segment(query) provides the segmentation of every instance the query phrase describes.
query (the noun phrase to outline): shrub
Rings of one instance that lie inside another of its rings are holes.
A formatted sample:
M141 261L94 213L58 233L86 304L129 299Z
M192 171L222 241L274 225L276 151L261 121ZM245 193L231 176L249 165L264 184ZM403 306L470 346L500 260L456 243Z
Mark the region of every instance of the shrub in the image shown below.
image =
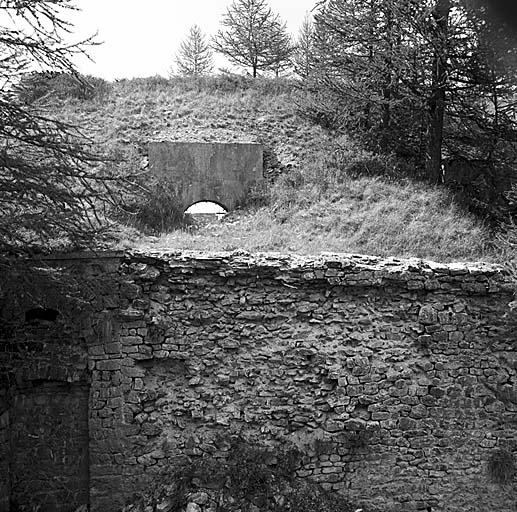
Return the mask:
M176 229L184 227L192 223L191 217L187 214L185 214L174 189L171 184L158 180L146 188L140 190L127 198L121 209L116 215L120 220L127 222L145 233L152 234L166 233Z
M239 435L230 439L228 455L225 460L209 456L205 456L177 466L176 471L163 472L155 477L145 496L141 496L124 510L128 512L140 512L150 506L155 511L157 504L165 504L171 512L183 511L191 495L206 490L210 496L211 508L221 512L241 511L246 512L257 510L271 512L350 512L355 509L341 496L326 490L316 483L297 479L296 472L300 465L302 453L293 446L273 449L247 440Z
M356 509L351 507L342 497L335 493L327 491L320 486L311 482L303 481L296 481L289 490L285 497L285 503L276 509L279 512L348 512Z
M262 77L254 78L225 71L217 75L193 77L171 77L171 83L178 86L181 90L188 91L193 90L197 92L203 91L210 92L235 93L250 90L254 90L266 95L273 95L292 92L295 86L293 81L285 78L268 78Z
M105 96L111 92L111 84L100 78L90 76L74 75L69 73L57 72L34 72L26 75L17 86L17 94L21 101L30 104L35 102L43 98L50 97L61 99L66 99L71 98L81 100L91 100Z

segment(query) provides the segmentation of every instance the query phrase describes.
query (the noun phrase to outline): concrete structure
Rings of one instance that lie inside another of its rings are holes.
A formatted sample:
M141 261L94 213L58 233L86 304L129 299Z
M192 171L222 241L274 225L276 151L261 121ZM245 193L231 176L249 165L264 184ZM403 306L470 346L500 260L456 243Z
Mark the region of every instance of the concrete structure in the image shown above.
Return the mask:
M263 179L263 150L261 144L243 143L166 142L151 142L149 146L149 163L151 172L162 179L174 191L184 211L193 204L202 201L209 201L217 203L227 210L231 210L245 201L246 196L252 186Z
M150 481L185 458L225 457L226 437L237 431L257 445L279 447L294 441L303 453L296 474L351 497L352 502L370 511L515 512L517 477L506 460L506 482L493 480L488 469L499 453L517 457L517 311L509 309L515 286L498 266L436 263L329 254L318 258L238 253L115 254L97 259L71 259L58 261L82 287L85 301L69 302L72 290L58 290L52 278L37 300L37 286L29 296L4 286L0 306L3 323L0 338L0 511L16 510L42 505L41 511L70 512L87 502L93 512L117 512L135 492L151 489ZM213 502L204 502L202 512L214 511Z

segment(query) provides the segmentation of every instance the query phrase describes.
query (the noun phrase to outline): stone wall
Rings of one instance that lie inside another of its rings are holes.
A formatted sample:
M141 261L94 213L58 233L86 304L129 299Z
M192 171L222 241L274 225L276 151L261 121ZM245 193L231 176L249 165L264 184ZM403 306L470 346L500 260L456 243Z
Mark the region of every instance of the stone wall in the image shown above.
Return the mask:
M517 455L517 389L516 316L509 311L513 288L500 269L486 265L444 265L343 255L304 258L269 255L186 253L113 257L91 269L91 262L78 260L65 262L72 272L83 273L86 266L93 282L101 282L86 323L58 351L62 357L53 359L52 372L68 367L74 351L76 373L66 370L58 380L85 381L89 387L88 425L89 437L89 501L93 511L117 510L162 469L174 465L181 455L195 459L207 454L225 457L225 440L233 433L269 446L296 445L304 454L297 474L345 494L373 510L515 511L517 479L503 485L493 481L487 471L488 460L498 448ZM0 371L20 376L3 395L12 428L12 415L28 375L25 368L46 359L52 344L45 342L41 351L17 360L11 356L18 341L6 339L0 361Z
M10 443L13 456L10 462L10 495L13 503L24 503L28 496L33 504L44 504L42 509L54 512L69 511L71 506L87 503L89 491L88 468L88 386L62 382L42 381L34 383L32 387L19 392L14 399L10 413Z
M11 493L10 490L10 476L9 465L11 457L10 440L9 415L7 411L3 411L0 415L0 511L5 511L9 510L9 502Z

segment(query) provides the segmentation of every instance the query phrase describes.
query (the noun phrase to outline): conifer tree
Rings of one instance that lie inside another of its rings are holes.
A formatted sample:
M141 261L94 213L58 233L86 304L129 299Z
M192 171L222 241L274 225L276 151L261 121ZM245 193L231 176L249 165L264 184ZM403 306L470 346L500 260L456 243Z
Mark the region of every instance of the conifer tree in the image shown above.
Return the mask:
M176 56L176 64L178 71L181 75L192 76L197 76L209 74L214 69L212 52L200 28L196 25L191 27L185 40L181 43L180 48Z
M78 77L72 61L75 54L85 54L84 45L93 42L89 40L74 44L67 41L72 29L66 15L72 10L77 10L71 0L0 0L0 18L9 21L0 26L0 173L0 256L13 253L26 253L32 249L47 250L52 240L60 239L61 243L89 244L99 232L102 208L109 195L111 178L102 172L102 158L92 144L72 125L53 119L50 113L35 105L27 105L21 100L16 88L27 73L35 71L58 71Z
M315 38L313 21L311 16L307 13L300 28L293 55L294 67L296 74L303 80L308 80L313 71L315 62Z
M361 131L372 144L402 154L410 154L429 181L441 182L444 156L462 152L469 158L491 160L496 153L484 149L486 140L515 141L515 125L508 114L516 89L515 64L511 65L509 56L515 53L515 38L512 47L507 36L501 37L501 26L488 17L484 0L423 0L416 2L404 0L327 0L318 4L315 26L318 74L313 78L319 89L326 89L345 101L347 106L342 118L343 126ZM504 51L497 50L498 46L505 47Z
M219 31L213 39L212 47L218 52L224 55L235 65L251 68L252 77L256 77L259 71L273 71L277 74L289 63L293 49L286 25L280 19L268 6L265 0L234 0L224 16L221 23L226 28Z

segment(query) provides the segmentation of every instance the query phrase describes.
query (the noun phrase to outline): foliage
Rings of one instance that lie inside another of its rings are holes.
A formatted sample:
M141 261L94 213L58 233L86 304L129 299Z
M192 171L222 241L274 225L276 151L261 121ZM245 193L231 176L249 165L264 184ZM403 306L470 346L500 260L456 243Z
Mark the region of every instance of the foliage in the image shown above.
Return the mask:
M338 494L325 491L322 487L306 481L297 481L289 488L284 505L277 508L278 512L344 512L358 510L345 502Z
M37 101L55 98L62 100L69 99L75 99L83 101L88 101L105 98L111 92L111 84L100 78L89 76L81 76L63 72L50 71L48 72L32 72L27 74L22 77L15 87L17 97L23 104L31 104Z
M315 38L313 21L311 16L307 13L304 19L297 38L293 55L293 61L295 72L303 80L308 80L311 76L314 70L315 62Z
M515 171L517 140L517 124L511 114L514 110L517 85L514 72L516 63L515 39L502 29L503 23L488 15L481 2L454 0L428 0L421 2L408 2L401 0L332 0L319 3L315 19L316 49L315 53L316 71L304 89L314 92L305 96L300 108L312 119L321 119L327 126L358 135L370 149L392 152L411 161L428 180L437 183L444 181L442 165L451 159L461 158L472 167L484 160L494 176L493 190L488 203L496 203L497 208L507 208L502 194L517 177ZM476 209L482 199L475 190L463 191L471 194L469 205ZM336 114L329 106L329 95L338 107ZM455 184L455 176L446 176L448 184ZM485 210L481 213L497 216L497 212Z
M70 0L1 0L0 12L9 23L0 27L0 78L2 82L0 92L0 136L2 143L0 150L0 202L2 206L0 221L0 253L13 252L26 252L34 248L46 249L54 238L61 239L73 245L88 245L101 234L103 210L106 201L115 200L112 194L114 178L104 171L103 158L87 139L72 124L52 119L47 112L22 102L14 89L19 80L36 66L44 70L55 70L66 73L75 73L71 58L78 53L84 53L84 43L68 43L67 38L72 28L65 18L67 11L75 9Z
M185 40L181 43L180 48L176 56L176 64L179 74L185 76L199 76L209 74L213 69L213 59L212 52L201 30L197 25L193 25L190 30Z
M499 449L492 452L488 462L488 471L489 475L494 482L505 485L512 482L517 473L517 467L512 453L503 449Z
M517 221L514 216L509 215L504 223L503 222L496 237L496 246L501 255L501 259L508 269L517 284ZM514 185L511 190L506 194L511 208L515 211L517 211L517 185ZM516 299L517 297L517 288L516 290Z
M514 249L503 250L504 242L494 247L494 233L459 205L454 195L442 189L415 180L421 171L407 159L366 149L362 142L348 136L337 136L296 115L296 92L293 81L284 79L249 78L236 75L134 79L115 83L108 101L82 104L57 103L56 114L73 123L84 122L84 129L124 148L133 144L137 147L142 139L168 134L177 139L194 136L208 140L232 140L243 137L261 141L267 150L281 157L284 150L297 156L297 166L277 177L267 196L268 202L255 209L264 194L260 191L254 191L255 207L228 214L223 221L191 231L181 230L152 239L130 228L121 230L121 243L124 247L214 250L244 249L250 251L276 251L318 255L322 250L400 257L419 257L438 261L479 260L504 262ZM130 171L145 167L145 147L140 147Z
M158 180L142 186L139 193L129 195L127 199L123 200L121 206L116 210L115 214L122 220L136 227L145 233L154 234L166 233L185 226L189 224L189 215L185 214L181 207L173 187L169 183Z
M476 219L462 211L446 191L398 179L390 181L385 178L373 177L349 178L340 173L335 177L322 166L306 172L294 171L287 175L282 175L272 188L269 205L254 211L231 214L222 222L192 233L176 232L152 241L141 239L139 248L175 248L199 250L226 250L271 251L300 254L318 254L322 251L358 253L389 257L416 257L439 261L500 261L502 253L491 248L492 240L488 229Z
M258 71L264 71L273 70L278 77L279 73L288 67L293 50L293 46L285 24L280 19L278 15L273 13L267 5L266 0L234 0L221 22L226 30L219 30L217 34L213 39L213 48L224 55L235 65L251 68L253 77L257 76Z
M296 476L302 454L299 450L291 446L274 448L253 442L241 436L233 436L228 443L228 453L225 459L205 456L178 464L173 471L164 471L154 479L149 491L123 510L130 512L139 512L147 506L155 507L160 503L164 503L171 512L180 512L187 505L188 497L198 491L209 490L212 497L212 508L220 512L263 510L271 512L347 512L354 510L344 497L325 490L317 483L299 480Z
M235 94L250 92L259 92L266 95L293 94L296 88L295 82L287 78L270 78L260 77L254 78L223 70L220 74L200 76L173 76L167 79L159 76L144 78L118 80L115 95L123 89L127 93L136 97L143 94L163 93L168 95L169 102L172 95L180 97L184 94L191 92L213 94L216 100L220 94L226 93Z

